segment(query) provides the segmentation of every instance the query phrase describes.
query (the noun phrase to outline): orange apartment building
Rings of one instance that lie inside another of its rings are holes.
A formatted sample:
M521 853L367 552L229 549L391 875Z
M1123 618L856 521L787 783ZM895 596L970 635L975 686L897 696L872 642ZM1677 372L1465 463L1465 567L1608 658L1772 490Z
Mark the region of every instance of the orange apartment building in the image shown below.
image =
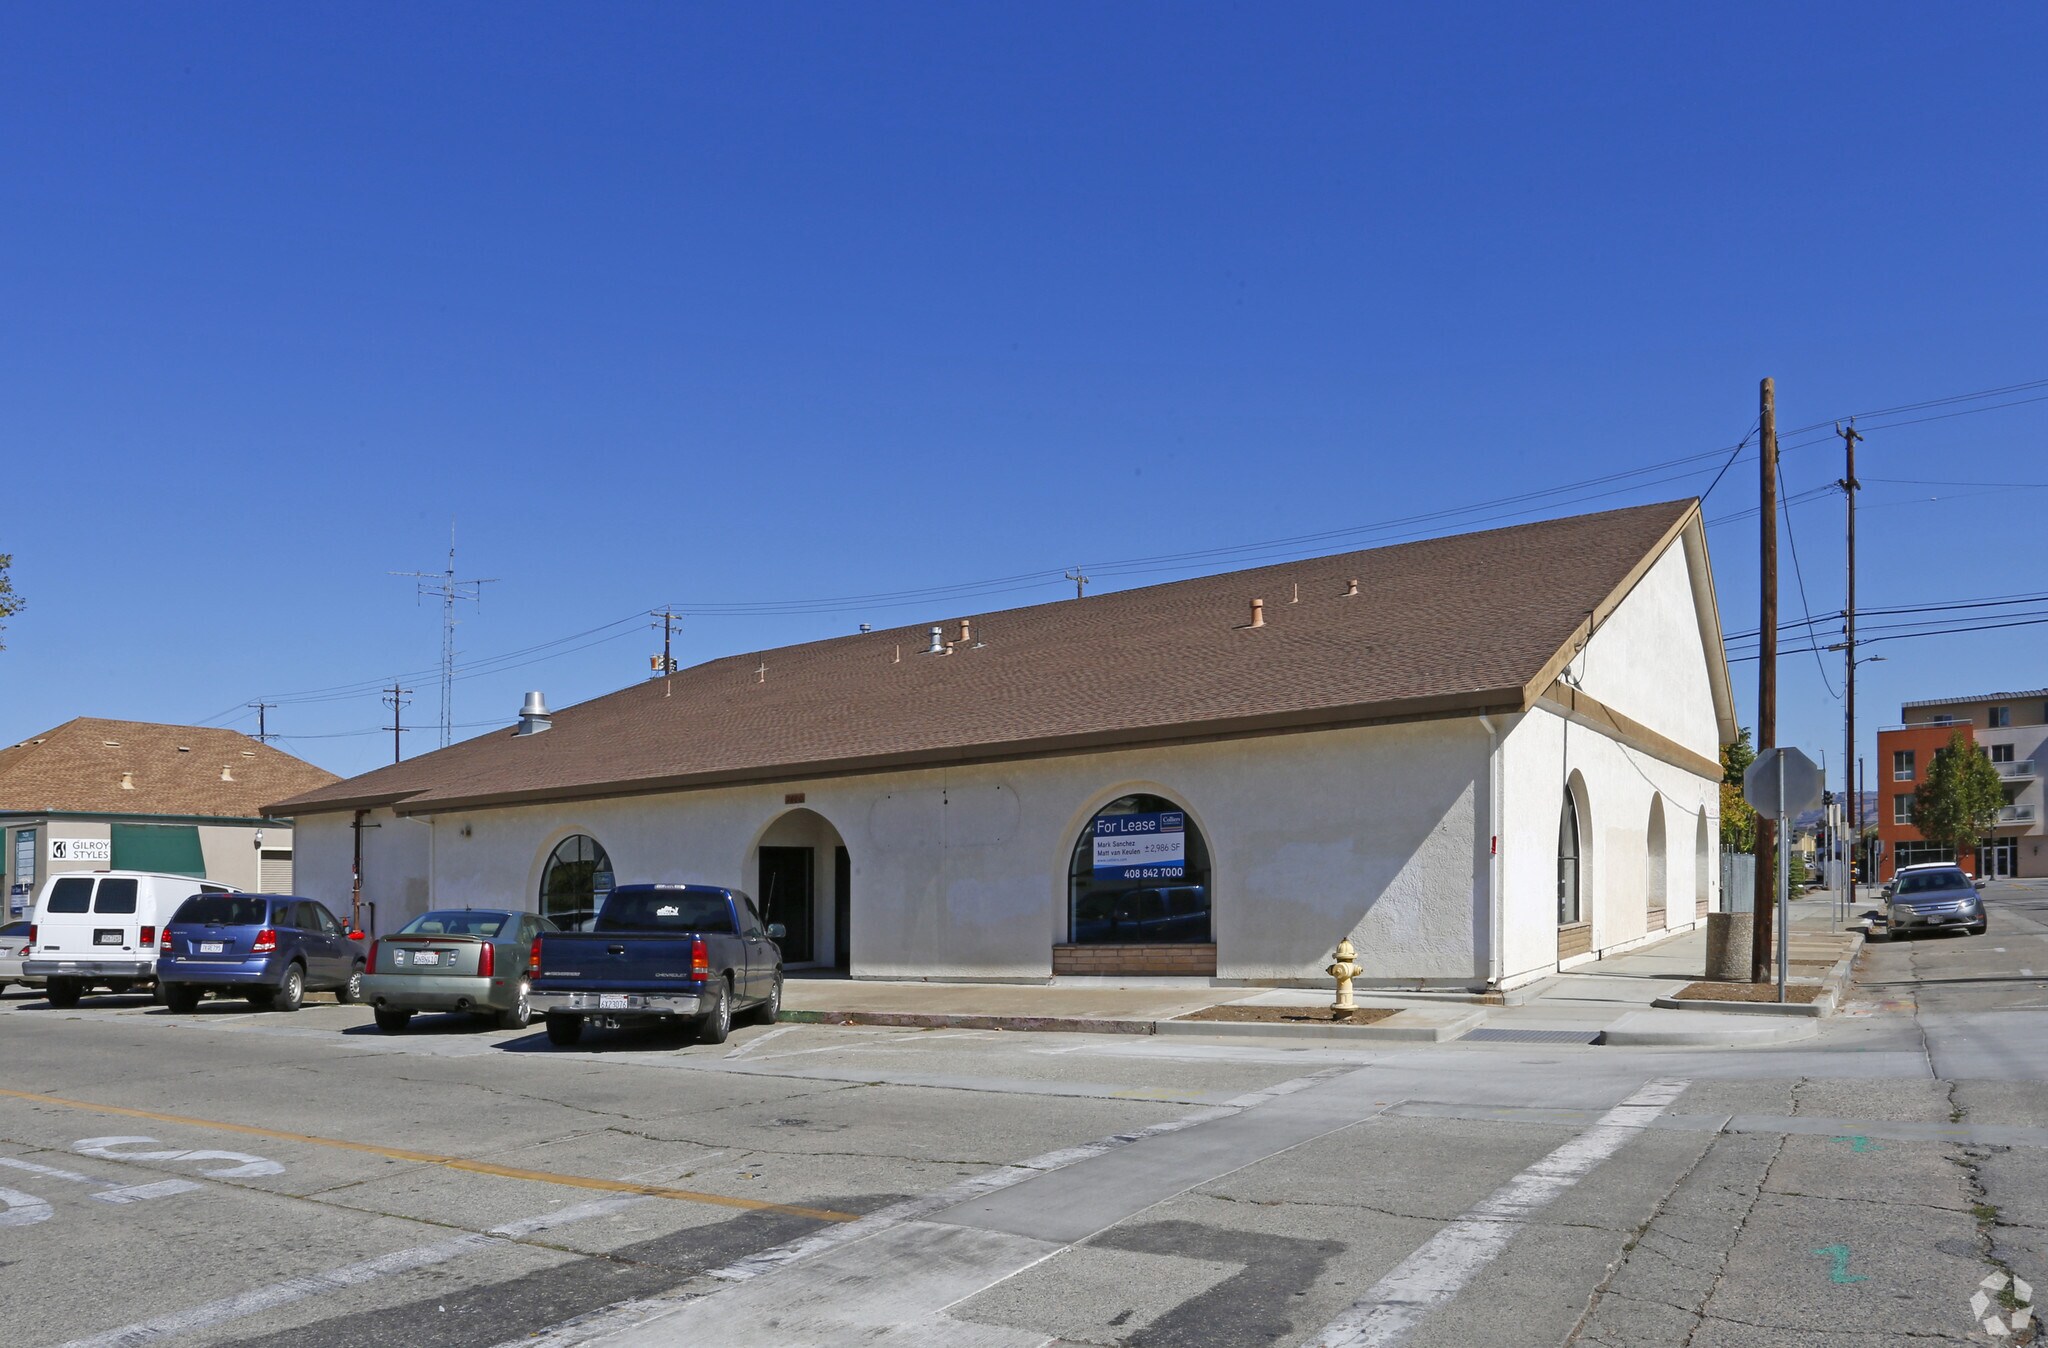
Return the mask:
M2027 691L1918 701L1902 704L1903 725L1881 729L1878 736L1879 836L1883 843L1878 878L1888 881L1898 866L1923 861L1958 861L1970 874L1998 878L2048 875L2048 854L2043 853L2044 831L2043 769L2048 767L2048 688ZM1947 846L1926 842L1912 822L1914 794L1933 757L1958 731L1993 763L2003 780L2006 799L1989 838L1970 855L1957 858Z

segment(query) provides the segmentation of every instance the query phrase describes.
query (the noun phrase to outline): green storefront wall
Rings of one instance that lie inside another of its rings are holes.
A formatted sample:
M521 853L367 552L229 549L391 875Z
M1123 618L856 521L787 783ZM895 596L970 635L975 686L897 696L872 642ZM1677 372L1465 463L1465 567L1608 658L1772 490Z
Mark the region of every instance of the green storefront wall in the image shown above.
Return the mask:
M205 868L198 827L191 825L130 824L118 822L111 825L111 865L113 869L146 871L204 877Z

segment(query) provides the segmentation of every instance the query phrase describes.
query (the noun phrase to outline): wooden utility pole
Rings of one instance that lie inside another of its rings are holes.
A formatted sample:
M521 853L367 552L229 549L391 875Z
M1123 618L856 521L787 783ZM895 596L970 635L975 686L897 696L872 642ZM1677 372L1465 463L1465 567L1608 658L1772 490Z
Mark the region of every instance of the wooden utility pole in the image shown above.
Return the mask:
M1756 748L1759 756L1775 747L1777 630L1778 626L1777 493L1778 449L1775 428L1774 384L1766 377L1760 387L1760 524L1761 556L1759 700ZM1772 977L1773 924L1775 901L1773 866L1776 853L1776 822L1759 816L1756 828L1752 955L1752 982L1764 982Z
M1859 487L1855 471L1855 444L1863 437L1855 430L1852 419L1846 428L1838 426L1837 433L1844 439L1846 455L1846 475L1841 483L1846 499L1846 524L1845 685L1845 781L1853 788L1856 736L1855 726L1856 632L1857 611L1856 590L1856 493ZM1849 888L1850 901L1853 906L1855 896L1852 864L1852 877Z
M408 729L402 725L402 708L410 703L405 695L414 691L400 686L399 682L395 681L382 700L392 708L393 725L389 728L393 734L394 764L402 761L402 742L401 737Z

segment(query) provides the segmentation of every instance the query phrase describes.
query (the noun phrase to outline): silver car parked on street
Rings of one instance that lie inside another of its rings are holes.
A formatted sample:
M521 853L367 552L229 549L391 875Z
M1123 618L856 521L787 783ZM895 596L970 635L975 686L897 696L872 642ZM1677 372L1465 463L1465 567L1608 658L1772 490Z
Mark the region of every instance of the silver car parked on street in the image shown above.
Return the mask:
M1887 936L1895 938L1916 930L1957 926L1977 935L1988 931L1988 919L1977 886L1965 872L1953 865L1917 868L1903 871L1895 878L1887 899Z
M39 989L44 983L43 977L29 978L23 974L23 964L28 950L31 925L27 920L21 920L0 925L0 993L13 984Z
M363 999L372 1006L378 1027L388 1033L403 1032L416 1011L468 1013L491 1017L500 1028L524 1028L530 1021L529 953L541 932L557 930L555 924L533 912L498 909L446 909L427 912L374 944L363 983Z

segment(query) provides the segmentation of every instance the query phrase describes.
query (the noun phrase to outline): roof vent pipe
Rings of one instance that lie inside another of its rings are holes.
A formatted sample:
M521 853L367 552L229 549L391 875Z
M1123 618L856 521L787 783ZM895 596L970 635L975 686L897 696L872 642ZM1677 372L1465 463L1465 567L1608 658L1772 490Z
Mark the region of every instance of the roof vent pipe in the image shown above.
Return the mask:
M962 618L960 627L959 642L964 645L972 643L971 618Z
M1343 597L1357 597L1359 594L1359 579L1353 578L1348 581L1348 585Z
M120 789L125 790L134 790L133 771L125 771L120 774Z
M941 625L932 625L929 630L930 644L926 652L927 654L938 655L947 653L943 637L943 630Z
M521 736L535 735L550 730L552 723L552 713L546 708L542 692L530 690L525 696L521 710L516 735Z
M1251 601L1251 617L1249 625L1252 628L1260 628L1265 625L1264 608L1264 602L1262 598L1256 598Z
M219 780L226 782L231 782L235 780L232 775L230 765L224 763L221 768Z

